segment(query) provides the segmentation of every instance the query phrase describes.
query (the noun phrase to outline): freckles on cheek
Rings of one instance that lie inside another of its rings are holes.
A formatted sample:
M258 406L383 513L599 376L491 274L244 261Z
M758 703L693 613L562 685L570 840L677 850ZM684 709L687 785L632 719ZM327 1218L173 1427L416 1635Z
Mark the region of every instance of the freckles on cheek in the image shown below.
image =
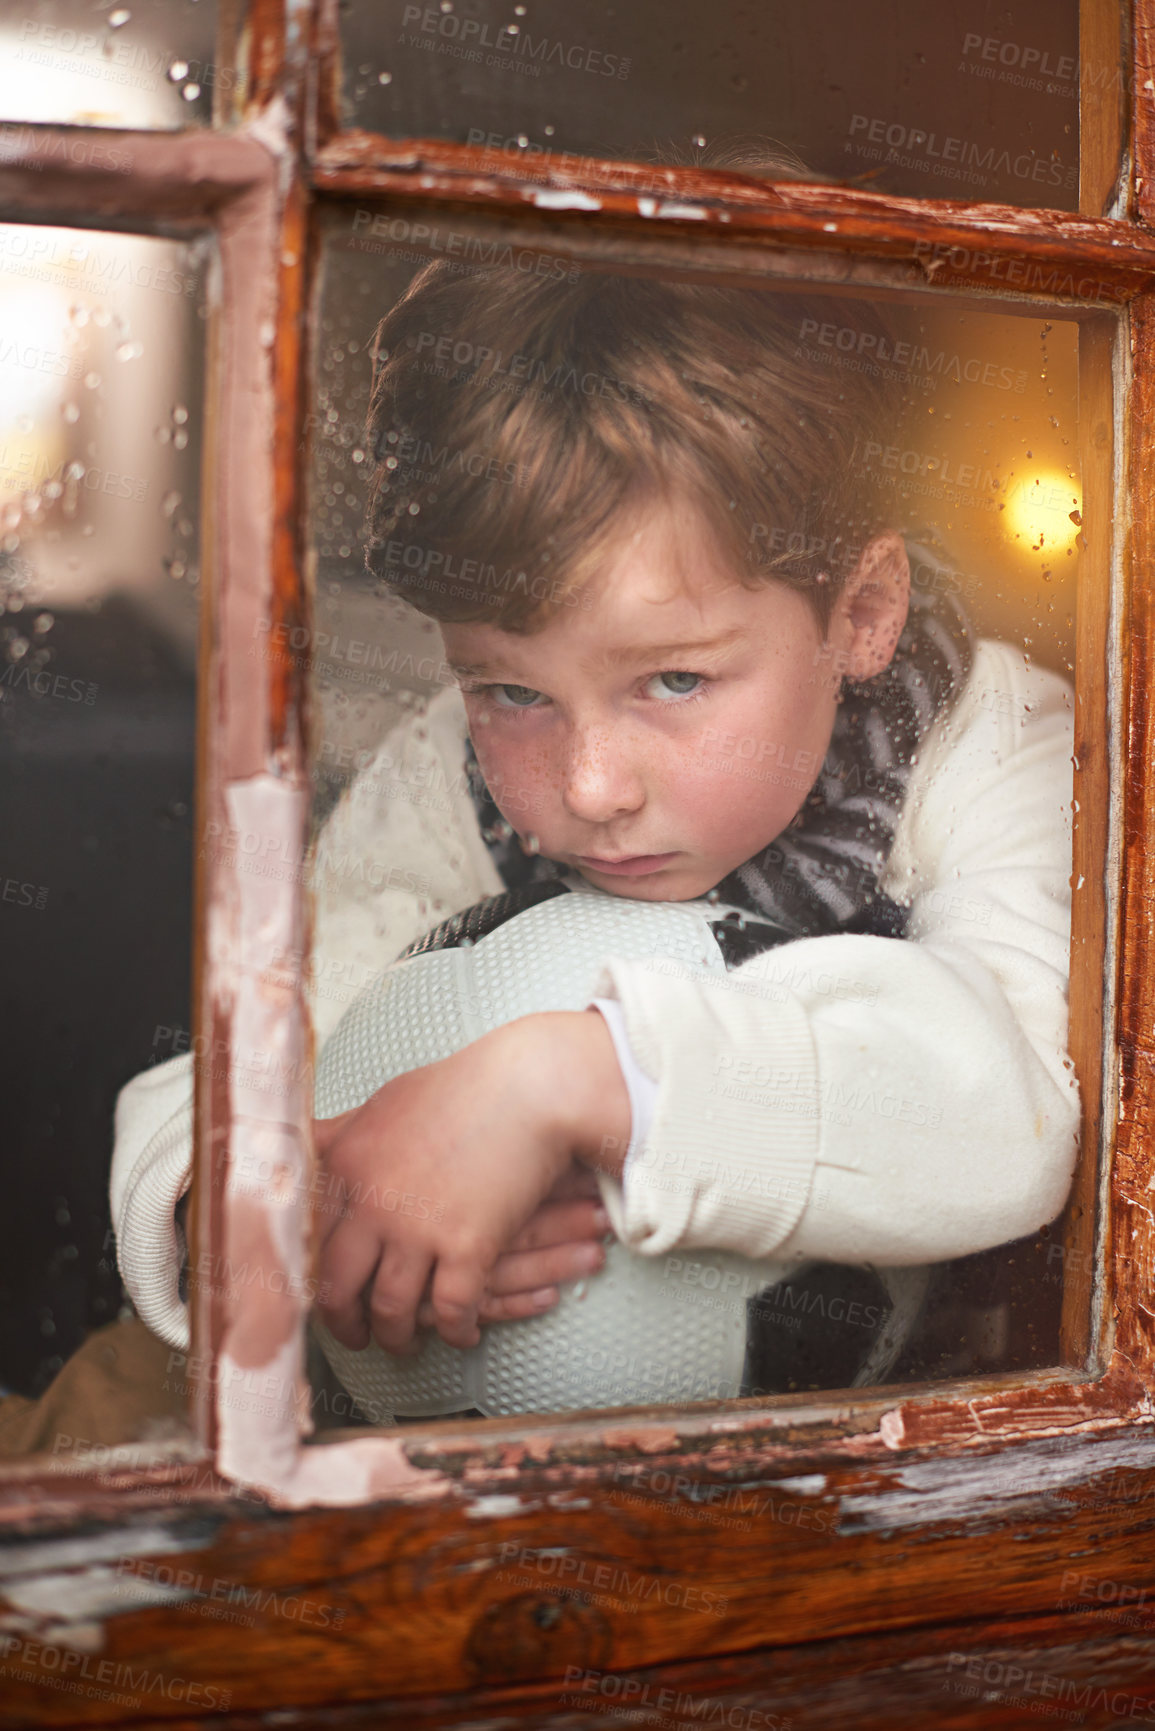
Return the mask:
M515 828L524 826L526 814L540 810L542 793L549 784L550 766L545 747L502 739L495 728L483 726L475 730L471 727L471 735L482 775L499 808Z

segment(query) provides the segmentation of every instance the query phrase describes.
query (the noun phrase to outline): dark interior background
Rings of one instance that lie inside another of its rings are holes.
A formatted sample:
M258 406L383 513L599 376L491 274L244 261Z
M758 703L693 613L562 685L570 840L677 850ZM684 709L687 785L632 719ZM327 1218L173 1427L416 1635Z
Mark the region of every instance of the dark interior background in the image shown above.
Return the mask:
M0 313L12 339L0 346L0 1021L0 1096L4 1102L4 1205L0 1210L0 1388L38 1394L92 1329L115 1319L122 1302L107 1202L115 1094L131 1076L180 1049L189 1037L198 572L198 510L206 252L204 244L0 225Z
M0 978L0 1016L5 1032L0 1059L0 1091L6 1103L6 1202L0 1227L0 1360L3 1383L21 1393L38 1393L92 1329L115 1319L122 1300L106 1196L116 1090L131 1076L174 1049L168 1030L189 1028L195 677L141 610L115 596L98 612L57 613L51 632L54 656L46 671L97 688L94 702L40 696L28 685L7 688L0 712L0 808L4 812L6 880L22 886L0 902L4 963ZM24 900L23 885L35 886L32 906Z
M490 144L513 154L559 152L643 161L700 160L725 139L752 134L794 154L811 173L903 195L987 200L1076 210L1078 149L1078 0L935 0L717 0L708 6L693 0L392 0L351 0L341 11L346 123L393 136L428 136ZM1117 91L1117 67L1093 68L1096 90ZM1036 180L1032 156L1048 164Z

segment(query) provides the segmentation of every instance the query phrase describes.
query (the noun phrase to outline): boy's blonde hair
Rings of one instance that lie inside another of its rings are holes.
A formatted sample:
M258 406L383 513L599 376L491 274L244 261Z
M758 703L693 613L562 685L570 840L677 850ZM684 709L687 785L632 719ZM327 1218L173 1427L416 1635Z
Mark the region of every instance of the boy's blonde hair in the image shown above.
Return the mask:
M901 385L882 368L821 367L804 354L804 334L819 319L881 338L890 334L874 307L864 302L599 273L524 275L509 267L465 275L441 260L424 268L378 328L368 434L375 463L367 509L367 565L387 587L433 618L456 622L481 620L529 633L560 606L574 603L629 508L656 498L689 501L711 525L736 576L748 582L775 578L804 592L825 627L834 597L870 536L891 525L856 456L856 446L892 428L902 405Z

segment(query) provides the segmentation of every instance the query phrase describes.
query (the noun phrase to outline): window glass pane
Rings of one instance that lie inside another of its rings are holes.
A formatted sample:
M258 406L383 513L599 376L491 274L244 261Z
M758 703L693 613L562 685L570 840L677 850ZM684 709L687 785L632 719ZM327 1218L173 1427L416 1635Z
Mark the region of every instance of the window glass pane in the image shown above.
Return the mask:
M416 1362L321 1336L315 1371L374 1420L423 1412L555 1410L890 1382L1058 1362L1057 1225L1072 1169L1078 1105L1065 1054L1075 600L1084 504L1079 470L1080 328L1076 318L930 294L902 299L610 273L515 246L501 266L501 241L478 229L424 267L407 234L391 246L387 218L372 254L334 218L324 252L317 368L309 417L317 619L293 644L313 661L316 699L315 988L320 1119L376 1099L392 1127L391 1154L362 1167L337 1136L324 1155L323 1226L344 1247L354 1218L389 1243L427 1245L460 1197L440 1158L462 1109L470 1160L487 1159L532 1083L492 1039L478 1067L422 1071L520 1017L561 1097L581 1067L584 1016L540 1033L548 1014L617 993L634 1062L632 1122L649 1126L631 1160L607 1266L536 1319L490 1324L478 1349L460 1354L427 1329ZM630 1127L613 1065L603 1102L580 1107L602 1138L584 1165L619 1172ZM397 1151L408 1094L388 1079L413 1069L429 1137L406 1166ZM386 970L415 939L479 902L484 911ZM511 1128L503 1176L531 1158ZM321 1258L336 1303L343 1266Z
M164 1348L127 1319L107 1201L114 1106L123 1083L189 1047L193 795L198 587L198 510L206 261L202 245L96 231L0 226L2 424L0 431L0 799L5 815L0 917L4 930L2 1089L8 1121L2 1253L0 1455L125 1440L184 1409L178 1383L164 1383ZM26 1406L57 1378L51 1408Z
M1079 189L1079 21L1076 0L1030 0L1011 14L994 0L952 0L932 8L907 0L866 7L844 0L820 0L804 8L723 1L721 6L666 5L647 0L623 8L594 1L531 0L513 7L479 0L355 2L342 12L345 123L392 136L430 136L489 147L499 168L522 156L545 162L585 157L671 163L742 164L752 144L819 176L889 193L1076 209ZM1119 100L1119 68L1108 55L1087 71L1099 105Z
M0 24L0 115L4 120L124 128L169 129L211 122L214 88L231 91L239 79L236 67L219 64L215 51L217 0L128 0L128 4L95 6L88 0L31 0L26 6L8 9ZM5 144L10 152L19 148L19 134L11 130Z

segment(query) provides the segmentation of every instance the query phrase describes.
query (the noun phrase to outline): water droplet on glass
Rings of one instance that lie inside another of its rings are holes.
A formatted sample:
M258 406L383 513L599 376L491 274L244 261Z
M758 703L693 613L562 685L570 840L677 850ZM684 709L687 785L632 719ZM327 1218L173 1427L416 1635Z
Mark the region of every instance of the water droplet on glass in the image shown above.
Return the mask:
M115 352L117 360L128 361L137 358L143 354L143 345L135 341L130 341L119 344Z
M80 410L78 405L74 403L67 403L62 406L62 413L65 421L71 424L75 424L80 418Z
M187 409L184 405L179 404L173 407L172 416L174 423L181 425L187 422L189 418L189 413Z
M188 435L186 431L179 428L173 436L173 441L174 448L181 450L186 449L188 442Z
M42 635L50 629L54 622L54 616L47 612L39 613L33 623L34 634Z
M86 388L91 389L97 389L101 384L101 376L95 372L90 372L85 375L83 382Z
M69 319L78 329L86 326L89 320L89 311L85 306L75 305L69 309Z
M529 832L522 840L523 851L527 854L532 855L539 855L541 847L540 839L534 832Z
M694 134L692 140L693 145L700 149L706 147L706 137L701 134Z
M181 503L181 495L175 491L167 492L160 503L163 514L167 517L171 517Z
M199 97L201 93L201 86L195 82L189 82L182 88L182 96L185 101L190 103L196 101Z
M378 74L378 83L381 85L389 85L392 81L392 73L387 71L383 71Z
M126 8L117 8L109 14L108 24L111 29L118 29L131 20L131 12Z
M177 59L168 66L167 76L172 83L179 83L187 79L189 71L189 65L186 61Z

